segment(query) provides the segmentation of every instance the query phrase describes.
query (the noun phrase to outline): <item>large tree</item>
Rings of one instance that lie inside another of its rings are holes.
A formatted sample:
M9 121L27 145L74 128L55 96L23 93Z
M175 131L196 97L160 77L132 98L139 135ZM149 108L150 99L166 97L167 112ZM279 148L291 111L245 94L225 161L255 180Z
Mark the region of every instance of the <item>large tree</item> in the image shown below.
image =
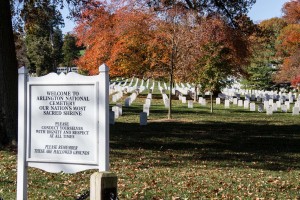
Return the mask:
M218 14L226 19L227 22L233 25L238 25L235 21L235 19L247 13L251 7L256 1L257 0L235 0L231 1L227 0L145 0L148 4L158 10L162 7L172 7L179 4L185 8L190 10L194 10L197 11L198 15L201 16L208 16L212 14Z
M15 2L8 0L1 0L0 3L0 95L0 144L7 144L12 141L16 141L17 137L17 108L18 104L17 100L18 90L17 88L18 84L18 77L17 66L18 66L16 57L12 25L12 21L11 10L10 2ZM72 9L74 14L79 13L78 10L89 1L87 0L65 0L70 5L70 9ZM63 0L55 0L57 6L63 6ZM30 0L24 0L25 3Z
M17 79L18 75L17 70L17 62L14 42L12 24L11 19L10 0L1 0L0 3L0 95L0 144L6 144L10 141L16 140L17 136Z
M222 73L222 79L226 79L226 76L233 72L239 71L241 62L246 56L244 52L248 49L245 45L243 35L247 35L247 31L240 19L254 1L242 1L232 2L210 1L206 5L204 1L177 1L147 1L150 8L154 8L154 15L147 15L150 10L138 4L126 4L118 7L113 11L108 9L107 5L102 4L99 8L93 9L87 9L84 13L85 17L80 20L76 31L80 44L84 44L87 48L84 56L80 58L78 64L92 73L95 68L94 63L103 62L107 62L111 68L111 75L128 76L133 75L142 77L148 74L150 68L153 76L169 81L170 91L170 100L171 100L171 91L175 80L179 81L187 77L190 67L196 65L197 57L202 49L197 45L199 32L205 32L205 28L200 28L198 32L194 31L203 23L209 28L213 26L204 22L208 19L218 16L227 29L232 31L221 38L224 42L228 36L226 43L231 51L228 53L227 58L219 61L222 64L214 64L213 67L219 66L219 71L225 71L225 67L227 73ZM222 34L223 29L218 30L216 29L210 33L219 32L216 34ZM170 102L168 116L171 117L171 101ZM219 52L218 47L208 53ZM222 56L224 59L226 51L221 51ZM220 44L220 49L225 44ZM194 72L190 77L195 76ZM216 79L220 79L219 75Z
M283 9L283 14L284 12L283 18L288 24L280 33L277 39L278 44L276 46L279 56L283 57L283 63L278 74L276 76L276 81L280 82L285 81L290 82L298 76L300 75L299 70L300 72L300 64L299 60L300 54L300 0L296 1L291 1L284 4Z
M277 52L275 47L277 42L277 38L283 28L287 25L282 18L273 18L262 21L258 26L259 30L249 38L251 38L251 44L252 58L250 64L247 68L248 75L246 81L244 82L247 87L253 89L266 89L273 85L273 76L277 69L281 65L282 61L280 56L276 55L276 51Z
M79 57L80 53L80 49L76 44L76 37L69 33L64 36L64 41L62 49L63 55L63 65L65 65L67 67L71 67L74 65L74 61Z
M213 112L212 95L221 91L221 89L230 84L230 79L233 77L242 77L245 73L245 67L248 62L250 53L249 46L248 35L243 33L240 29L236 29L228 25L219 15L206 17L199 26L199 34L198 44L199 52L196 64L190 69L190 76L193 81L201 86L200 89L204 95L204 92L210 92L211 96L211 112Z
M49 0L45 0L41 1L32 1L24 2L24 7L21 13L25 25L24 29L26 34L25 35L26 40L27 53L30 64L30 72L35 72L37 76L44 75L55 70L57 66L61 61L62 35L60 27L64 25L62 16L59 11L55 4Z

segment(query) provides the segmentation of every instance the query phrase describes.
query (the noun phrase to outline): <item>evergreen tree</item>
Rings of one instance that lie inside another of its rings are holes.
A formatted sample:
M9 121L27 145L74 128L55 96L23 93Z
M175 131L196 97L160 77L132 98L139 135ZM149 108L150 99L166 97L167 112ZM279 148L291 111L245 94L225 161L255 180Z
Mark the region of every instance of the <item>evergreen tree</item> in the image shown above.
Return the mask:
M277 70L278 66L282 63L282 59L276 55L276 42L277 38L281 31L286 25L286 24L282 19L278 18L274 18L262 21L259 25L260 29L259 34L253 35L251 45L252 43L252 53L253 55L251 60L251 64L248 66L247 71L249 76L244 81L245 86L252 89L266 89L270 88L273 84L273 75Z
M72 35L68 33L64 38L64 41L62 49L63 57L63 65L68 66L66 67L70 67L75 63L73 63L75 59L77 59L79 56L80 49L76 44L76 38Z
M48 73L56 70L56 66L61 60L62 34L59 28L63 25L63 19L61 15L57 9L55 5L52 5L51 1L47 0L35 2L29 1L25 3L24 8L22 12L22 17L25 23L26 41L28 59L30 63L29 69L31 73L36 73L37 76L44 75Z

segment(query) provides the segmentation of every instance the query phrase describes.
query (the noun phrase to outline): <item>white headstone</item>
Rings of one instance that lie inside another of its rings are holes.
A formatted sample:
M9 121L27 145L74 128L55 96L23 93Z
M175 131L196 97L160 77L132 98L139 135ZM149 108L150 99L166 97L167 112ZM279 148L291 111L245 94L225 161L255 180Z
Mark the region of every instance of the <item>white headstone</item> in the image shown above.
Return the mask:
M268 106L266 109L266 114L268 115L272 115L273 114L273 110L272 106Z
M121 103L117 103L116 106L118 107L119 115L120 116L122 116L122 104Z
M249 107L249 100L245 100L244 103L244 109L248 109Z
M266 101L265 99L264 104L264 109L267 109L269 106L269 101Z
M273 105L273 99L269 99L269 105Z
M278 107L276 108L281 107L281 103L278 99L276 102L277 106Z
M165 98L164 101L165 108L169 108L169 102L170 102L168 98Z
M145 103L149 108L151 105L151 99L149 98L147 98L145 102Z
M200 96L198 99L198 103L201 104L202 104L203 99L204 98Z
M193 100L188 100L188 108L193 108Z
M239 99L241 100L238 100L238 106L241 107L243 106L243 100Z
M278 110L277 103L272 103L273 112L277 112Z
M264 112L264 105L260 103L259 105L258 103L258 112Z
M285 105L281 105L281 111L283 112L287 112L287 106Z
M181 101L182 99L182 103L186 103L186 97L184 96L182 96Z
M236 105L238 104L238 99L237 98L233 98L233 104Z
M216 105L219 105L221 103L220 98L216 98Z
M119 118L119 107L117 106L113 106L112 109L113 113L114 111L115 119Z
M225 108L230 108L230 101L226 99L224 105Z
M290 108L290 102L288 101L286 101L285 104L287 108L288 111Z
M250 111L256 111L256 108L255 103L251 102L253 103L250 103Z
M200 104L204 106L206 106L206 99L202 98L201 103Z
M147 113L147 115L148 117L150 113L150 109L149 105L145 104L143 104L143 112Z
M293 110L292 115L299 115L299 107L293 107Z
M143 125L147 125L147 113L143 112L141 112L140 115L140 125L142 126Z
M294 105L294 107L299 107L300 109L300 102L298 101L296 101Z

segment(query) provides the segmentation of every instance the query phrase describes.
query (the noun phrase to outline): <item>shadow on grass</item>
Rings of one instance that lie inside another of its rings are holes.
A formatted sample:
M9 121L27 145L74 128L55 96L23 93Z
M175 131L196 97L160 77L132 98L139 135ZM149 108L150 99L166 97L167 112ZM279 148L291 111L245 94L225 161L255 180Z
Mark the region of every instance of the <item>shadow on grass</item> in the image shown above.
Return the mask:
M111 127L111 148L116 150L126 150L127 156L137 157L136 150L141 149L161 152L163 156L159 157L161 165L167 165L171 167L174 160L180 161L193 162L207 161L218 162L220 166L242 167L246 165L247 167L272 170L279 170L300 169L300 134L298 125L293 125L281 126L261 124L253 122L248 124L234 123L223 123L201 122L201 124L191 123L177 121L175 122L151 122L146 126L140 126L135 123L117 123ZM171 152L177 156L171 156L167 154ZM158 159L155 155L152 159Z

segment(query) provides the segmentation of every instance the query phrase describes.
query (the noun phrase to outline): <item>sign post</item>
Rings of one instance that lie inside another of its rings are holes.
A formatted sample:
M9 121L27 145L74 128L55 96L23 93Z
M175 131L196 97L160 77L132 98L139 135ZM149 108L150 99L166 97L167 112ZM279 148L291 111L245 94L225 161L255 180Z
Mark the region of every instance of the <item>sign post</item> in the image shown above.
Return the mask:
M99 67L99 75L95 76L83 76L76 73L60 74L51 73L42 77L28 77L27 70L23 67L19 69L19 102L18 159L17 200L27 199L27 167L35 167L46 171L55 173L59 172L74 173L89 169L97 169L100 171L109 171L109 123L108 119L109 115L109 89L108 67L104 64Z

